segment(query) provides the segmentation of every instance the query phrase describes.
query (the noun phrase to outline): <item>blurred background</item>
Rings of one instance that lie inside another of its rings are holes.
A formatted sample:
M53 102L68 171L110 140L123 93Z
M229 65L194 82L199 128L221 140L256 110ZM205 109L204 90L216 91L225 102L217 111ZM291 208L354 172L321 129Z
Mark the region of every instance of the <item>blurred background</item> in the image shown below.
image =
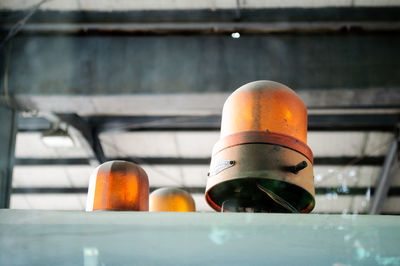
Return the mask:
M192 194L198 211L213 211L203 200L212 147L218 139L223 103L234 90L246 83L257 80L273 80L284 84L296 91L308 108L308 143L314 154L314 173L316 193L316 206L313 213L400 214L400 172L398 166L399 153L400 77L400 1L392 0L282 0L278 1L228 0L186 1L182 0L140 1L51 0L47 1L19 0L1 0L0 5L1 62L0 71L0 183L0 206L19 209L84 210L90 173L102 162L118 159L136 162L145 169L149 177L151 191L162 186L180 187Z

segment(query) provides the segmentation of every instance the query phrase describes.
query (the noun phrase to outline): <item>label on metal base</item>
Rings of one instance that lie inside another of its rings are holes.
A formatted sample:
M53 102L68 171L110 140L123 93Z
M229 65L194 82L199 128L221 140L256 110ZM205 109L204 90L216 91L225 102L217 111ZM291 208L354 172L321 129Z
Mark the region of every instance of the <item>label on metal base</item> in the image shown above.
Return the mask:
M235 161L233 160L225 160L221 161L214 163L210 166L209 176L212 176L217 174L224 170L229 168L235 165Z

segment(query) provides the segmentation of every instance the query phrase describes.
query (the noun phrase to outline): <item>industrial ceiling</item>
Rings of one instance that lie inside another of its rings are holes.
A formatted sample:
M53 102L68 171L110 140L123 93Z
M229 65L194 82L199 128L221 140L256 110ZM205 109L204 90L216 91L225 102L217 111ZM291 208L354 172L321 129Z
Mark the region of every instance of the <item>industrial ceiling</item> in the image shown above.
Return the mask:
M313 151L315 160L314 175L316 190L316 213L369 213L374 203L382 205L376 213L400 214L400 172L398 168L398 149L394 160L390 155L397 143L400 108L400 37L400 10L398 1L135 1L41 1L21 1L0 2L0 30L3 37L1 76L2 107L15 110L16 131L15 156L13 169L10 208L33 209L84 210L89 176L98 164L107 160L122 159L139 163L148 173L151 190L165 186L180 187L193 194L198 211L213 211L203 200L212 147L218 139L223 103L230 93L247 82L264 79L285 83L297 92L308 108L308 143ZM54 126L67 130L74 143L68 147L50 147L43 143L42 135Z

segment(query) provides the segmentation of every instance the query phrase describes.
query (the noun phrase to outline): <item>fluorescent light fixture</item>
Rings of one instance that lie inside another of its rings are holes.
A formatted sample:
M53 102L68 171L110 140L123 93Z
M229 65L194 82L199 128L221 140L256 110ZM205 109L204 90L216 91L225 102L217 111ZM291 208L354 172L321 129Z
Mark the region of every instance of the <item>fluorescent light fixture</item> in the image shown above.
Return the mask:
M51 129L44 132L43 133L41 139L44 144L49 147L54 148L69 148L74 146L74 142L72 138L69 136L68 132L58 128L59 129Z
M236 39L239 38L240 38L240 33L239 32L235 32L231 34L231 37Z

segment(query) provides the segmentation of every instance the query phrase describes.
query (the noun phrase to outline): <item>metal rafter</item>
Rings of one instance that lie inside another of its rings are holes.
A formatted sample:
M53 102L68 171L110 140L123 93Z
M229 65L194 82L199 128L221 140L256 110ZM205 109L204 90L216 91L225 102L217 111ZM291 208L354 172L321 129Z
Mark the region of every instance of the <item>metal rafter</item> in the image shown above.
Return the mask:
M10 201L10 196L12 184L12 174L14 161L14 157L15 141L17 130L17 121L18 115L16 111L4 106L0 106L0 122L1 126L0 131L0 208L8 208Z
M94 115L90 116L79 117L80 123L85 123L89 125L98 133L106 131L220 131L221 115L215 115L191 116L186 115L174 116L142 116ZM322 115L314 114L309 114L308 119L308 131L388 131L392 132L395 128L398 121L398 113L389 113L385 114L326 114ZM21 117L19 124L19 132L44 131L52 125L45 118L35 117ZM74 120L78 119L76 114L59 114L60 117L75 117Z
M385 158L382 169L381 174L378 180L376 187L376 192L373 198L370 209L369 214L380 214L381 212L391 184L394 174L398 167L398 139L394 139L391 144L390 148Z
M98 135L96 131L89 122L79 116L75 114L58 114L57 116L63 121L70 125L79 131L90 146L98 162L101 163L105 162L106 160Z
M159 165L209 165L211 158L208 157L200 158L165 157L105 157L104 161L115 160L121 160L130 161L142 164ZM314 165L331 165L333 166L348 165L379 166L384 162L384 157L380 156L367 156L362 158L354 157L314 157ZM90 158L15 158L15 165L39 165L43 166L48 165L89 165Z

